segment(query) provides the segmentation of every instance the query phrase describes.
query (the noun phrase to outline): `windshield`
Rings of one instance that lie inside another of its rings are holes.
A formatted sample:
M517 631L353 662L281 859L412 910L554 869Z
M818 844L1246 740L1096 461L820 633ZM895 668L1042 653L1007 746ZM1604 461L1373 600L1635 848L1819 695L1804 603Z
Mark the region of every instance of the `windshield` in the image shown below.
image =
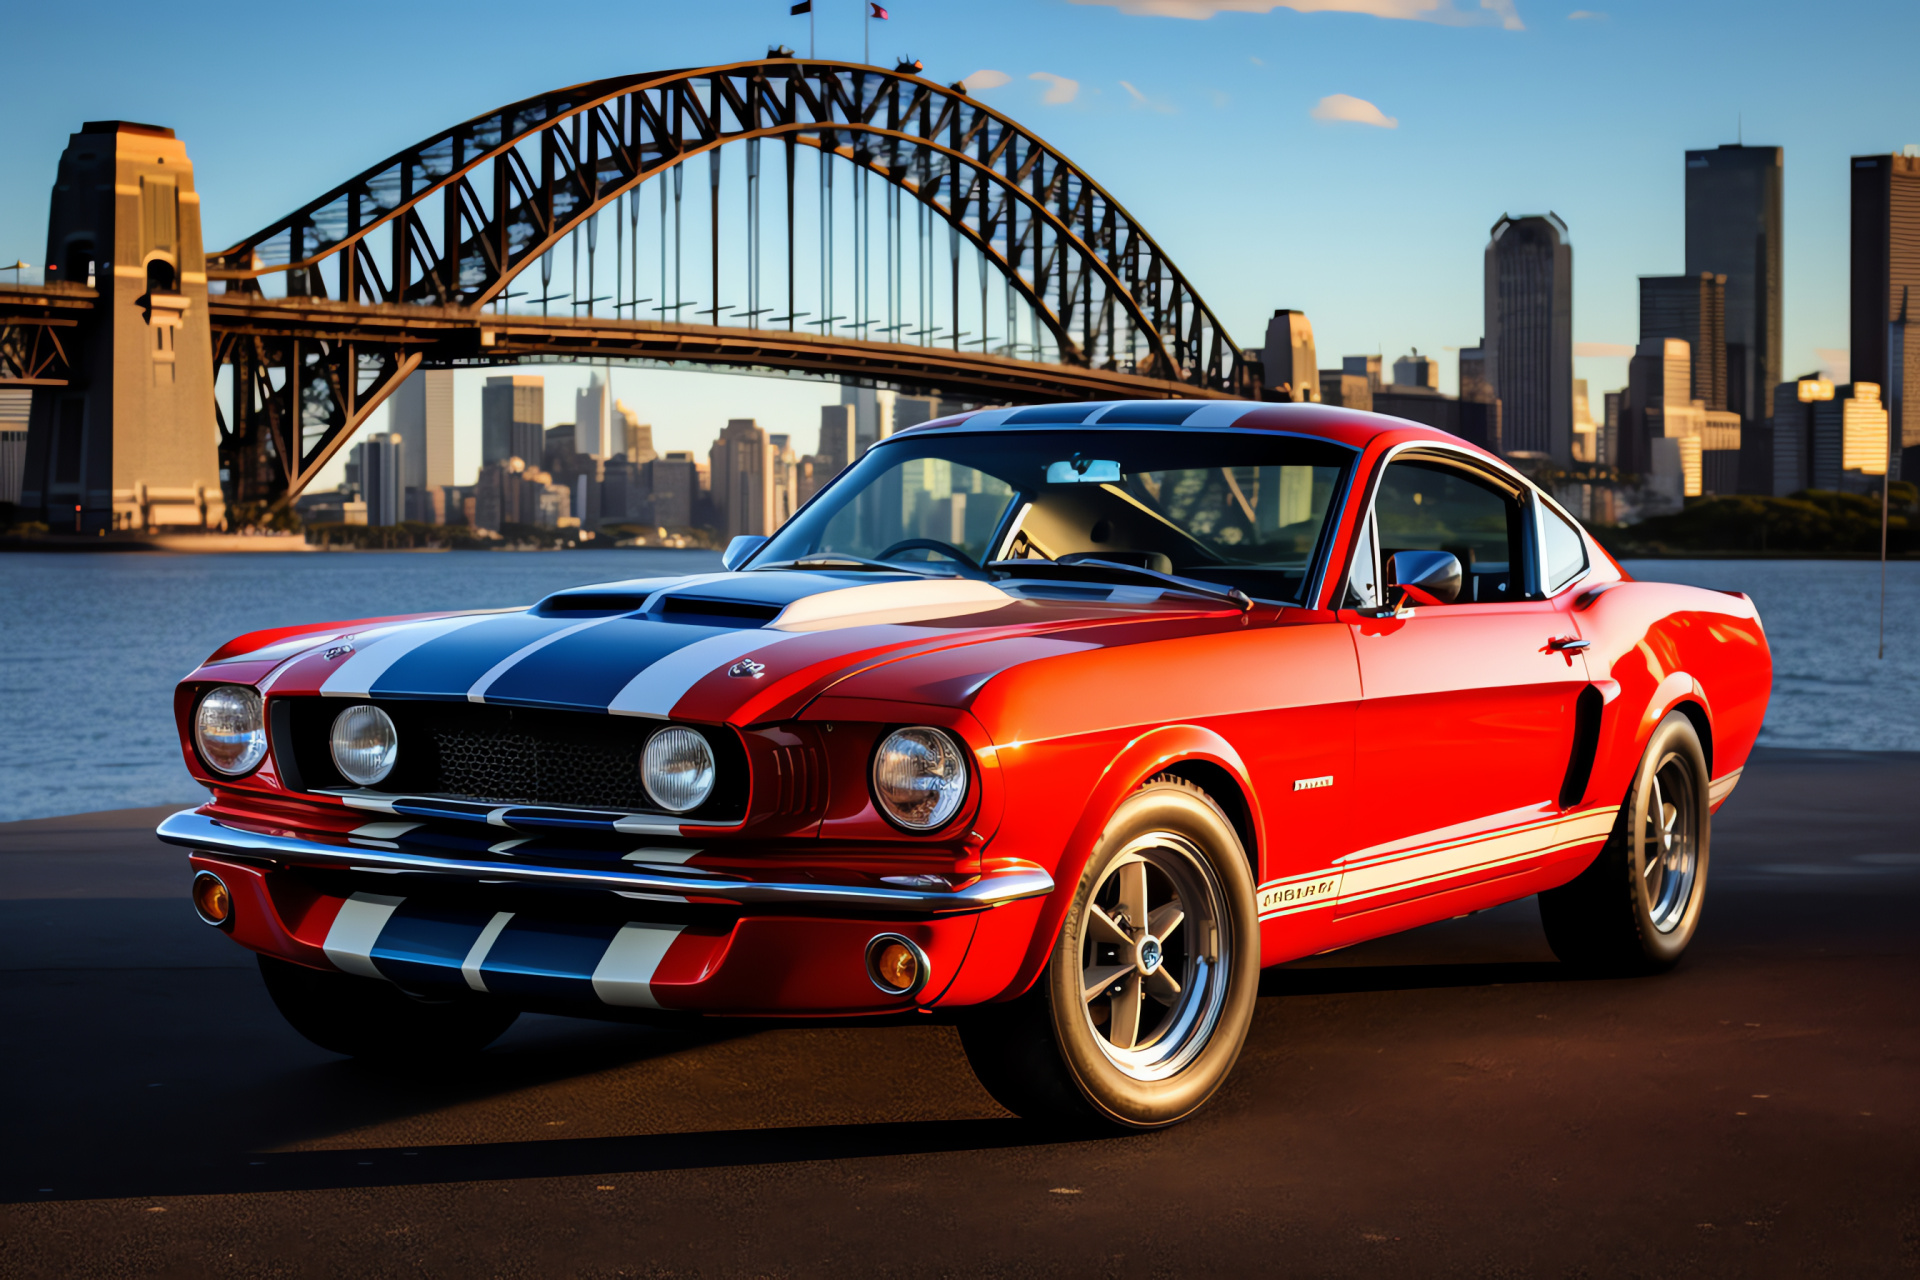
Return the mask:
M757 570L815 557L888 562L926 572L964 572L992 561L1101 558L1238 589L1256 598L1297 602L1331 506L1343 487L1352 451L1325 441L1244 431L1084 429L1072 431L921 432L875 447L774 536L748 566Z

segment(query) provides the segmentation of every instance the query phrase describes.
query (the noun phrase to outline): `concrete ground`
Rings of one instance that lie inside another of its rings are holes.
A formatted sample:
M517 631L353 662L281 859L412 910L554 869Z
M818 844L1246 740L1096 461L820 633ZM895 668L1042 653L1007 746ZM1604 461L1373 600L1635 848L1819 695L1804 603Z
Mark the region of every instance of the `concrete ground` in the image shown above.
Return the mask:
M999 1110L972 1079L951 1028L932 1026L670 1032L529 1016L460 1076L387 1076L313 1048L280 1022L247 955L191 916L183 856L148 835L160 809L0 825L0 1099L0 1271L8 1275L528 1275L1041 1274L1138 1276L1260 1272L1321 1275L1914 1275L1920 1251L1920 755L1761 753L1717 822L1707 916L1687 961L1670 976L1632 981L1570 981L1545 948L1531 901L1268 972L1250 1043L1226 1089L1191 1123L1158 1135L1060 1142Z

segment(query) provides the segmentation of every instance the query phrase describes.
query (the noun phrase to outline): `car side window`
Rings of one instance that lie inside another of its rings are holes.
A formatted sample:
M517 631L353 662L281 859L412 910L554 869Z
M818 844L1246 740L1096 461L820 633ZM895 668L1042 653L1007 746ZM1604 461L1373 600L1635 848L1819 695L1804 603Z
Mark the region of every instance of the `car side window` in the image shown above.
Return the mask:
M1584 540L1575 526L1552 507L1542 503L1543 521L1543 558L1548 595L1552 595L1577 578L1587 569L1589 563Z
M1356 532L1351 566L1348 575L1346 596L1343 607L1354 608L1373 608L1379 606L1380 600L1377 586L1378 568L1373 530L1373 521L1370 517L1363 517Z
M1463 582L1458 602L1493 602L1523 598L1527 514L1518 496L1463 468L1417 458L1390 462L1383 475L1373 505L1380 562L1399 551L1432 550L1452 552L1462 564Z

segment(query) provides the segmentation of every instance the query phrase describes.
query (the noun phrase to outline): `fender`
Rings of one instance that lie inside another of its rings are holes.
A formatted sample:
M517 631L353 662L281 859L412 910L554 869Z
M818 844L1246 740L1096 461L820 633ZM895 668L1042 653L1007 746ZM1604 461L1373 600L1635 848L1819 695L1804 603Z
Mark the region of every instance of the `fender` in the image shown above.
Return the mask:
M1250 824L1257 838L1266 830L1258 798L1241 755L1220 735L1209 728L1188 724L1155 727L1130 740L1105 768L1090 795L1054 870L1056 890L1043 901L1017 969L992 993L981 993L977 999L1012 999L1025 992L1044 968L1080 879L1109 818L1123 800L1151 778L1182 762L1202 761L1222 768L1233 778L1249 808ZM1263 851L1255 853L1255 883L1262 878Z

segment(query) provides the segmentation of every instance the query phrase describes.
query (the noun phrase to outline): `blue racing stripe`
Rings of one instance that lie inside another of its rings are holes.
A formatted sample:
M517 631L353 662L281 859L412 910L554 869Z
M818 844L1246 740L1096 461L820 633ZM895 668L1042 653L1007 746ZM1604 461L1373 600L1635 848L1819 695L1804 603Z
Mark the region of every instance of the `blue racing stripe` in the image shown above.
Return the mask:
M497 679L486 692L486 702L516 705L561 707L603 712L621 690L645 668L686 646L729 629L662 622L646 618L615 618L600 626L589 628L538 650Z
M438 699L465 699L470 688L496 664L525 646L578 622L579 618L547 617L520 612L487 619L426 643L396 662L372 686L373 695Z
M465 987L461 965L493 913L440 909L410 898L394 912L371 950L371 959L382 974L401 988L420 991L441 987Z
M601 958L620 929L620 924L535 920L516 916L494 943L480 969L488 991L509 997L557 999L593 1002L597 999L591 980Z

